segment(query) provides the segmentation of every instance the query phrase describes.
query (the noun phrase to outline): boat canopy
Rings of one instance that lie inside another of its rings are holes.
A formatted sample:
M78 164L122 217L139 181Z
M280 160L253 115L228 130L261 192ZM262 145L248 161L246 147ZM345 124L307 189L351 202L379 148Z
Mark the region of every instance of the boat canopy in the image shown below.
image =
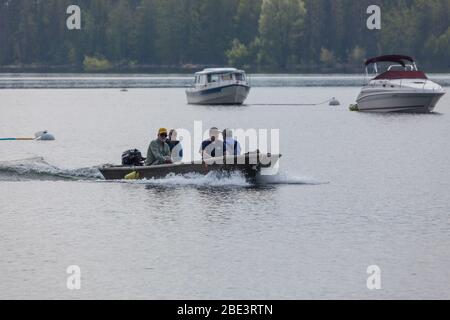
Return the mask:
M415 62L413 58L409 56L399 55L387 55L383 56L372 58L366 61L365 64L367 66L374 63L381 62L392 62L397 63L404 67L406 66L405 61L410 61L408 62L414 63Z
M200 75L215 74L233 73L237 72L238 73L244 73L244 71L233 68L209 68L207 69L203 69L205 70L196 73L196 75Z

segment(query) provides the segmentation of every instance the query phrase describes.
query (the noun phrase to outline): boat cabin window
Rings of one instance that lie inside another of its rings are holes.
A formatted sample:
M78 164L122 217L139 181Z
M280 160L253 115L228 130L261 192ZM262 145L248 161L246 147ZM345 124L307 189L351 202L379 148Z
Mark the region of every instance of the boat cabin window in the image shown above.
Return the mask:
M208 83L215 83L219 82L220 78L220 75L216 74L209 74L208 77Z
M245 75L242 73L234 73L234 76L237 81L245 81Z
M195 78L195 84L198 85L202 85L206 84L206 76L204 75L197 75Z
M233 78L232 74L222 74L221 76L221 80L224 81L229 81L233 80Z

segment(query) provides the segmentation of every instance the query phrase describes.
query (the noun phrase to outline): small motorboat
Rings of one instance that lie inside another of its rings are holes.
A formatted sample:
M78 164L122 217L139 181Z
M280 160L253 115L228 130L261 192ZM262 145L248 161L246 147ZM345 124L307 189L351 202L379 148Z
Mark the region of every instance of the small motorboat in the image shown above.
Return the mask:
M182 175L192 173L196 173L205 175L211 172L221 172L225 173L240 172L245 176L247 180L252 181L256 179L263 169L273 169L277 164L282 155L268 154L263 154L258 152L254 152L239 156L229 156L207 159L197 162L149 166L115 166L107 165L99 169L106 180L143 179L159 179L164 178L170 175Z
M250 91L250 86L244 71L233 68L216 68L212 69L206 69L195 74L195 82L192 88L187 89L186 92L187 100L189 104L213 105L240 105L244 103Z
M433 112L438 102L445 93L445 90L439 85L430 80L423 72L418 70L417 66L413 58L408 56L396 55L389 55L370 59L366 61L366 75L370 76L371 72L369 70L373 71L374 76L362 89L357 99L357 110L367 112L398 112L421 113L428 113ZM390 65L385 72L380 73L378 64L388 62L396 64Z

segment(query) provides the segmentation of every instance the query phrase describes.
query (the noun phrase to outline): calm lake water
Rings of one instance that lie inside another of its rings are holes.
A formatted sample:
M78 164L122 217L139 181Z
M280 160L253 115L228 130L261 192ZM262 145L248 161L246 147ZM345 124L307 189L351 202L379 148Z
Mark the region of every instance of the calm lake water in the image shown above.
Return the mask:
M347 107L355 101L359 88L353 83L342 85L345 76L314 77L316 85L304 84L301 77L267 77L253 88L246 106L236 107L187 106L183 87L185 81L161 76L153 83L175 83L162 88L131 88L126 92L121 92L122 82L110 89L0 89L0 138L33 136L34 132L47 129L57 137L55 142L0 141L0 298L89 299L180 299L450 299L450 94L445 95L433 115L396 114L378 115L349 112ZM158 127L194 129L194 121L202 121L204 130L212 126L237 128L280 129L282 161L279 176L269 178L263 186L251 186L239 175L227 178L190 176L143 182L104 182L96 168L104 163L118 163L123 150L136 147L145 152ZM0 78L2 88L51 87L41 75L33 76L36 86L15 83L10 74ZM376 264L381 268L382 290L367 290L367 267ZM72 265L81 267L81 291L67 290L67 267ZM339 107L298 105L324 101L334 96L342 103ZM84 87L85 80L71 78L72 87ZM450 83L450 77L440 75L437 82Z

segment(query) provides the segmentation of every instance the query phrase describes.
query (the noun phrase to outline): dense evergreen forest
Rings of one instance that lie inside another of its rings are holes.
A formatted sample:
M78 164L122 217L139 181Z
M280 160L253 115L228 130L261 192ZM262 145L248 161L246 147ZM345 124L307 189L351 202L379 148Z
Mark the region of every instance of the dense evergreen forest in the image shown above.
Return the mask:
M0 70L26 70L34 68L41 70L88 71L159 71L189 70L203 66L233 66L245 68L254 72L321 72L358 71L364 58L375 55L396 53L412 55L418 59L421 65L435 71L450 71L450 0L0 0ZM367 30L366 21L369 16L366 12L368 5L378 4L382 10L382 30ZM66 9L71 3L81 7L81 30L68 30L66 26Z

